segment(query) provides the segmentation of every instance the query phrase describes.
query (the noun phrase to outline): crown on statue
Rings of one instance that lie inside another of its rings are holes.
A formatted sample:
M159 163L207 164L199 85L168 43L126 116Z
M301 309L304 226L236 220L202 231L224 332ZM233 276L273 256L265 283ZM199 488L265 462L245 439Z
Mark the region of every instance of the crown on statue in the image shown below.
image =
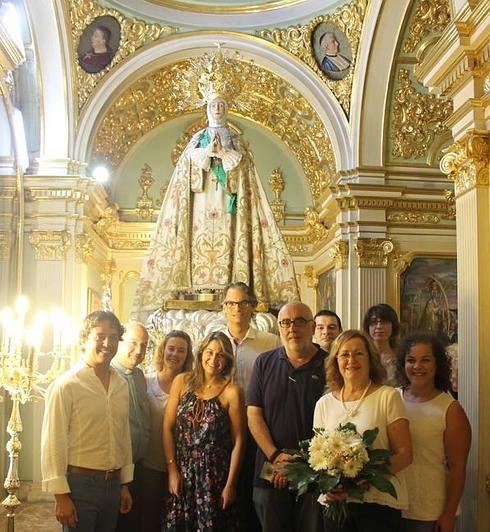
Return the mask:
M217 50L211 55L206 53L192 62L189 69L182 73L181 80L181 87L184 93L184 99L190 102L192 106L197 107L204 105L215 98L220 97L231 103L238 97L249 74L251 65L240 60L240 54L236 51L231 58L224 54L221 47L221 43L217 43Z

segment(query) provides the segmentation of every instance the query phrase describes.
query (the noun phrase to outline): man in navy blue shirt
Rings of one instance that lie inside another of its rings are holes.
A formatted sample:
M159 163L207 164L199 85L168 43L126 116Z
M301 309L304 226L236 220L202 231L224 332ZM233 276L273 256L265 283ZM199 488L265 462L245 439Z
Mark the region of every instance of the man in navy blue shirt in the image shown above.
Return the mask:
M308 306L298 302L284 304L279 313L278 319L283 347L264 353L257 358L247 394L247 412L249 428L259 447L256 460L254 486L254 503L264 532L317 532L323 530L321 508L310 492L297 499L294 492L289 491L283 469L284 463L293 458L281 450L298 448L299 441L313 437L313 415L316 402L324 394L325 382L324 362L327 353L312 342L315 326L312 313ZM264 474L265 469L272 470L271 476ZM273 465L264 469L266 461Z

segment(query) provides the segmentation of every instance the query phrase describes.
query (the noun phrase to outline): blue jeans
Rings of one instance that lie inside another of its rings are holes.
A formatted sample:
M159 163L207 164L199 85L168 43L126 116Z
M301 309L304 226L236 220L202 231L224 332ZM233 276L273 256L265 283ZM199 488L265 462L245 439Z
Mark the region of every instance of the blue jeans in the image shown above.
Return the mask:
M70 495L75 506L78 519L78 524L74 529L63 525L63 532L75 531L78 532L115 532L120 506L120 497L121 487L119 478L107 480L90 476L74 475L68 473L67 478L71 493Z

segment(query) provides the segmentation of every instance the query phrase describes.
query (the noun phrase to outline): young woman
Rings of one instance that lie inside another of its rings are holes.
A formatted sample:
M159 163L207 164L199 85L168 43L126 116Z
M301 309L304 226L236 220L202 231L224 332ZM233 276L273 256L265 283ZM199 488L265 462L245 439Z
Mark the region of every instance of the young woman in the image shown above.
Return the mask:
M144 484L142 522L140 532L161 532L163 512L164 508L168 482L162 442L162 431L163 417L173 380L180 373L191 370L193 358L191 340L187 333L179 330L172 330L158 346L153 361L155 372L147 375L147 387L150 405L151 423L150 443L146 456L142 459Z
M353 423L360 434L369 429L379 428L379 432L373 445L374 448L391 449L393 453L390 459L391 480L397 493L397 498L379 491L372 486L365 492L363 503L355 502L349 503L350 516L341 527L331 520L325 520L325 532L379 532L381 524L385 530L392 532L398 531L401 524L401 510L407 507L407 494L402 470L409 465L412 459L409 426L404 407L397 391L393 388L382 384L386 374L374 345L365 333L355 330L349 330L340 334L333 343L326 365L326 375L329 393L320 398L315 407L314 420L314 428L334 429L349 422ZM340 490L330 496L331 501L347 498L344 490Z
M467 460L471 439L471 427L462 406L447 393L450 387L450 362L443 346L436 337L427 335L414 335L404 339L398 354L399 371L403 386L400 390L409 417L414 453L413 463L406 471L406 475L409 499L409 507L404 513L404 532L453 532L459 503L464 487Z
M390 386L398 386L396 350L400 325L396 312L389 304L378 304L369 308L364 317L363 324L363 328L373 341L376 348L380 355L382 363L386 370L387 375L383 383Z
M193 371L177 376L173 382L164 419L163 439L168 475L168 486L171 497L168 504L164 530L230 532L237 529L237 521L234 503L239 472L244 451L245 431L244 401L241 389L231 382L235 369L232 344L223 332L213 332L205 338L198 351Z

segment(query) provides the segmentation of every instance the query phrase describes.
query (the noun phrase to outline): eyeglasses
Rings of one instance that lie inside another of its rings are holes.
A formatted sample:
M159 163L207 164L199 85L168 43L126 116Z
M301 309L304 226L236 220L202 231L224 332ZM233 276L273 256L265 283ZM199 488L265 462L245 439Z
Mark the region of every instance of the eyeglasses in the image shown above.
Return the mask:
M301 317L297 318L293 319L295 320L285 319L278 322L280 327L286 329L293 325L297 327L305 327L308 323L313 321L313 319L307 319Z
M226 308L231 309L235 307L235 306L240 308L243 309L247 307L252 305L252 302L248 300L243 300L241 301L225 301L223 304Z
M389 320L387 320L379 318L371 318L369 321L369 325L385 325L390 323Z

